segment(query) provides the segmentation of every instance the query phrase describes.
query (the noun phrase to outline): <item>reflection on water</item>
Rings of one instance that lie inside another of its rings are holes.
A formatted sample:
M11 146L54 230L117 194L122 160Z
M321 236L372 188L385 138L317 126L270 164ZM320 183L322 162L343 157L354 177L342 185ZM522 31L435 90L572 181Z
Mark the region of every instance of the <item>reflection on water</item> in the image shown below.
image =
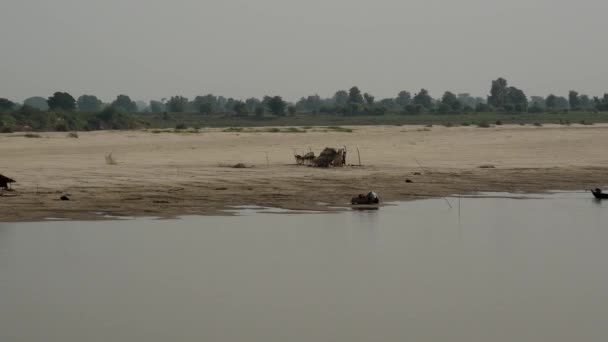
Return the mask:
M608 258L608 202L595 202L587 193L559 193L527 199L489 198L450 198L452 209L442 200L428 200L383 207L379 210L306 215L258 213L229 217L189 217L178 220L140 220L105 222L57 222L0 224L0 341L45 341L56 342L95 341L427 341L604 341L608 333L608 273L604 264Z

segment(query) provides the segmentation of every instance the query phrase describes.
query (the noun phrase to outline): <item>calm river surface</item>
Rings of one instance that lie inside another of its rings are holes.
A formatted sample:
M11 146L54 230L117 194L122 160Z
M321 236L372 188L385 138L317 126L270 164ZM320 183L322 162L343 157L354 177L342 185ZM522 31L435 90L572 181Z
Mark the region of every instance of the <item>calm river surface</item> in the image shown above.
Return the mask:
M604 341L608 338L608 201L599 204L584 193L559 193L520 199L490 198L462 198L459 221L458 199L450 198L452 210L444 200L426 200L385 207L377 211L330 214L275 214L244 211L241 217L190 217L177 220L137 220L101 222L0 223L0 342L219 341L289 342L418 341L448 342L537 341L565 342Z

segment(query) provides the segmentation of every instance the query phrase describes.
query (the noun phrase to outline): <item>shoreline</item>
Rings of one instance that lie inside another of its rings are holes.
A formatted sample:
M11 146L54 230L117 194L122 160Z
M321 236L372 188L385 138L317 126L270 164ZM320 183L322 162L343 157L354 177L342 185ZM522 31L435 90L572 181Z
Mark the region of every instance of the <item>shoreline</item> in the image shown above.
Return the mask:
M175 133L160 134L138 131L89 132L80 134L78 139L68 138L65 133L49 133L44 139L0 135L0 173L15 179L14 192L4 192L0 198L0 222L46 221L48 217L78 220L100 220L97 211L116 216L165 218L188 215L230 215L222 210L241 205L255 205L296 210L331 211L333 206L346 206L352 196L374 190L386 202L445 197L454 194L467 195L484 192L535 193L589 189L608 184L608 158L603 147L608 145L608 124L582 127L547 126L543 127L504 126L484 129L469 127L414 127L374 126L354 128L352 133L336 132L281 133L261 132L226 132L211 130L195 134ZM323 169L295 165L294 153L313 149L317 153L327 146L334 147L348 146L348 163L358 163L356 150L360 149L363 166ZM112 152L118 165L106 165L105 156ZM63 194L69 194L70 201L59 201ZM248 168L231 168L241 162ZM479 168L486 164L495 168Z
M14 191L0 196L0 222L94 221L136 218L174 219L183 216L233 216L228 211L240 206L255 206L291 210L295 213L326 212L340 212L350 209L349 198L357 194L357 188L352 188L351 192L340 191L340 187L357 178L342 179L340 186L326 184L326 189L317 193L325 200L315 201L315 196L300 196L264 191L260 185L251 185L249 194L243 193L235 200L235 195L243 190L217 187L220 183L211 183L204 189L216 192L213 200L206 203L196 194L198 188L191 189L170 187L158 189L158 193L172 194L172 200L154 200L143 186L119 190L113 188L99 189L99 191L112 191L114 195L95 201L83 197L88 189L74 188L70 193L71 201L59 201L60 193L51 189L39 189L35 191ZM379 185L374 188L380 195L385 203L447 198L462 196L472 197L489 192L502 192L512 194L540 194L553 191L583 191L600 184L608 184L608 168L552 169L509 169L432 171L427 174L407 176L415 183L406 183L401 175L374 175ZM307 186L304 182L301 186L290 190L297 192L305 190ZM526 182L521 180L536 180Z

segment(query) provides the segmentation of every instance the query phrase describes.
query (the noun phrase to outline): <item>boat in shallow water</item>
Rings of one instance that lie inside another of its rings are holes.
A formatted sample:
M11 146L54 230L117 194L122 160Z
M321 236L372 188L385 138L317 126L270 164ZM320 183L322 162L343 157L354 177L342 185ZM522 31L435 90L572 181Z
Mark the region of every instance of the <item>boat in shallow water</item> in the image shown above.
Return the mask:
M591 191L595 198L598 199L608 199L608 193L603 193L601 189L597 188L599 189L591 190Z

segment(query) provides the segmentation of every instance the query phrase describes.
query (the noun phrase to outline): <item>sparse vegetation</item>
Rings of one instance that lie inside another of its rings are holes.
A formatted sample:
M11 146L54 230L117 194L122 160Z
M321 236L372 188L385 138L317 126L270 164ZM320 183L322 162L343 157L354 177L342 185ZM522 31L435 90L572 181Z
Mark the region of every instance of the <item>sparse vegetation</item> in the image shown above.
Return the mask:
M330 126L326 129L336 132L351 133L354 131L352 129L348 128L346 128L338 126Z
M29 138L42 138L42 136L38 134L34 133L27 133L23 135L24 137Z
M477 127L482 128L490 128L491 126L488 122L484 121L477 123Z
M75 139L79 138L79 136L77 132L69 132L67 135L68 138L77 138Z

